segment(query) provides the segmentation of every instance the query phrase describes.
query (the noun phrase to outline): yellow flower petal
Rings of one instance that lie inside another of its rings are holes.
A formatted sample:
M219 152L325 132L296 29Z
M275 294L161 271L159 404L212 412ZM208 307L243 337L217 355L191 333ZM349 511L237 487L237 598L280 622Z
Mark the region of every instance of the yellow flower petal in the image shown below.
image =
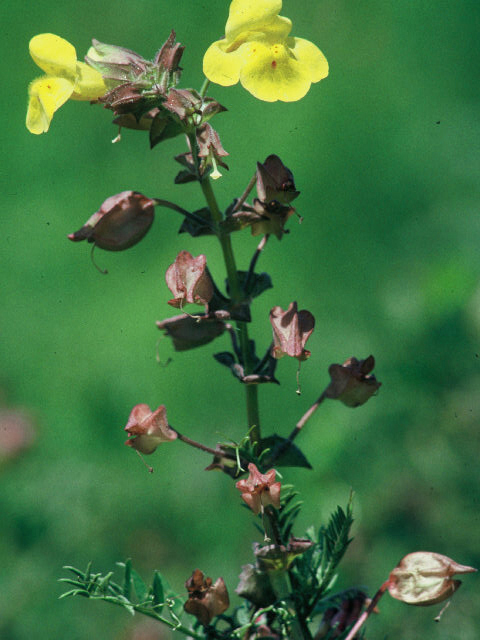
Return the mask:
M73 90L73 83L65 78L60 78L45 76L33 81L29 87L29 101L26 120L26 126L31 133L40 134L48 131L54 112L70 98Z
M300 38L289 38L287 41L287 45L299 63L308 68L310 72L312 82L317 82L328 76L329 66L324 54L314 44L307 40Z
M47 75L74 78L76 74L76 50L69 42L60 37L53 34L46 33L37 35L30 40L29 47L30 53L34 61Z
M222 86L230 86L235 84L239 81L240 75L240 69L243 62L242 52L238 50L227 53L224 49L227 45L227 40L220 40L215 42L209 47L204 56L203 63L203 72L208 79L213 82Z
M105 94L107 90L101 74L96 70L82 62L77 62L76 69L76 80L73 93L70 98L77 100L94 100Z
M270 102L280 100L288 102L301 99L308 91L311 85L310 70L298 62L284 45L278 44L268 47L259 42L249 43L248 57L241 70L240 79L243 86L258 99Z
M227 21L225 34L227 40L234 40L241 31L254 31L261 30L278 15L282 7L282 0L233 0L230 5L229 16Z

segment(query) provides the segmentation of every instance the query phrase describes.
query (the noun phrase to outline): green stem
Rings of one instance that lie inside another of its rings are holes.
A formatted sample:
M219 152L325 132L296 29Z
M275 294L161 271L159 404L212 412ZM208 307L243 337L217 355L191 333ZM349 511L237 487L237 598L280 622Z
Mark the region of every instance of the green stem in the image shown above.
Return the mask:
M291 598L292 590L289 578L288 572L284 571L269 572L269 580L276 597L281 600L287 601ZM297 612L295 610L291 605L287 605L288 610L292 616L289 622L289 640L304 640L310 636L310 634L307 636L303 633Z
M204 98L207 90L210 83L210 80L207 78L205 78L203 82L202 86L199 93L202 98Z
M224 232L220 225L223 217L215 197L210 179L206 176L200 180L200 185L214 222L216 226L217 234L222 250L233 306L240 304L243 299L243 292L240 286L230 235ZM245 385L247 417L250 441L254 444L258 444L261 438L258 399L258 390L256 385ZM250 375L254 369L254 363L251 358L247 323L236 321L245 374ZM192 150L196 150L196 138L194 134L190 138ZM197 152L193 152L195 158Z
M204 640L204 636L196 633L192 630L181 624L169 621L168 619L164 618L150 609L145 608L139 604L131 604L132 608L139 613L152 618L164 624L173 630L178 631L196 640ZM102 600L125 608L125 603L121 601L99 596L90 596L90 600Z

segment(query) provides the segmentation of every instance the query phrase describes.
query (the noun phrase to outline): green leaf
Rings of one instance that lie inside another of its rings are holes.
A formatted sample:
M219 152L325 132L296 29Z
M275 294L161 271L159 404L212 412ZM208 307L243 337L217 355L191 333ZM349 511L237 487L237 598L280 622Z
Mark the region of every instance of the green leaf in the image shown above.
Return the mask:
M85 597L90 597L90 596L89 592L84 589L75 589L64 593L59 596L59 599L62 599L68 597L79 595Z
M174 180L175 185L176 184L185 184L190 182L197 181L198 179L195 174L188 170L189 169L184 169L179 172L176 176Z
M239 626L249 625L250 621L251 614L250 612L246 606L242 606L237 608L235 613Z
M149 138L150 136L150 145L152 149L158 144L164 140L178 136L184 132L182 125L174 120L163 112L161 111L156 115L151 124Z
M85 573L75 568L76 567L65 565L67 566L63 566L63 568L72 572L76 575L83 580L85 579Z
M135 592L139 602L145 602L148 594L148 590L143 580L137 572L131 567L131 573L133 585Z
M233 375L241 381L244 376L244 370L242 366L236 361L235 357L232 353L228 352L221 352L213 355L214 359L221 364L225 366L230 369Z
M124 574L123 595L130 601L131 594L131 590L132 580L131 573L132 569L131 564L131 559L127 559L124 564Z
M212 227L213 223L210 210L205 207L194 211L195 216L206 222L203 224L199 221L198 222L189 218L184 219L179 229L179 233L189 233L192 237L196 237L208 235L215 235L215 232Z
M350 529L353 523L352 498L351 496L345 512L339 505L331 516L328 524L326 528L322 528L319 533L319 543L323 548L322 562L317 571L317 577L319 584L319 594L327 590L332 579L335 570L353 538L349 538Z
M240 284L244 291L246 296L253 298L257 297L267 290L274 287L270 276L266 271L259 274L253 272L248 279L248 271L237 271L240 283Z
M114 603L119 603L126 609L127 609L132 616L135 615L135 610L130 601L126 598L120 595L116 596L105 596L103 599L106 601Z
M294 467L299 467L312 469L312 467L303 453L296 445L289 443L287 448L281 454L275 462L275 466ZM275 434L261 440L261 446L263 450L270 449L272 453L275 449L275 448L287 442L287 439Z
M82 588L85 586L83 581L77 581L72 579L66 578L61 578L57 581L64 583L69 584L76 587Z
M162 607L158 605L163 605L165 601L164 587L161 574L157 571L155 571L152 585L153 599L153 603L155 606L156 613L161 613Z

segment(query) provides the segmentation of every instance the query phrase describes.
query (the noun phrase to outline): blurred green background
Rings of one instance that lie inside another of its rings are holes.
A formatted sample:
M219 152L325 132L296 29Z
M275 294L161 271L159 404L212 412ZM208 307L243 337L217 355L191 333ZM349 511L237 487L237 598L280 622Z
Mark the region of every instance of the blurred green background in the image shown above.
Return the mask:
M294 172L301 196L295 203L305 222L290 221L291 234L269 243L258 269L270 271L275 287L255 302L253 336L264 349L270 340L269 308L296 300L316 316L317 326L309 344L313 356L301 367L302 397L295 395L295 361L282 360L277 373L283 385L260 388L264 432L287 434L328 382L328 364L374 353L381 393L356 411L327 402L308 424L299 439L315 470L285 470L285 479L296 483L306 503L296 532L325 523L333 507L346 504L351 486L355 492L355 538L345 558L338 586L365 585L371 595L402 556L414 550L433 550L480 568L479 536L480 300L479 133L480 6L477 0L417 0L413 2L284 0L283 14L294 20L293 34L315 41L329 59L331 74L298 103L260 103L238 86L226 89L212 86L209 92L230 109L214 120L229 155L230 172L214 185L223 206L242 191L258 161L276 152ZM229 477L202 471L210 460L181 444L161 448L149 459L156 471L150 476L133 451L123 446L123 427L134 403L166 404L170 422L182 432L209 445L244 434L243 388L210 355L229 346L226 337L190 353L174 353L167 339L160 342L161 360L174 359L166 368L156 363L157 320L173 315L163 274L180 249L205 254L218 282L223 278L221 256L214 240L178 236L179 215L158 208L153 229L141 243L124 253L96 252L96 262L110 273L102 277L89 261L89 246L66 241L109 195L131 188L193 209L203 205L196 185L174 186L178 166L171 157L185 150L180 138L149 151L146 135L128 130L114 146L110 111L71 101L59 110L47 135L33 136L24 128L27 82L41 74L28 55L28 40L39 32L55 32L73 43L82 57L92 37L128 47L151 58L173 27L185 49L183 86L200 87L203 50L223 33L229 3L222 1L117 0L107 3L3 0L0 11L3 34L3 111L1 187L5 205L1 219L2 252L1 359L0 381L3 425L33 423L8 454L6 435L0 474L0 639L139 639L138 620L105 604L79 600L58 601L63 564L84 567L90 559L103 572L128 556L147 579L159 568L178 591L196 566L214 578L224 576L232 597L241 565L251 561L251 542L258 537ZM368 640L421 638L478 640L480 624L478 577L468 576L439 625L432 621L439 610L409 607L386 597L367 631ZM234 238L239 267L245 269L257 243L246 231Z

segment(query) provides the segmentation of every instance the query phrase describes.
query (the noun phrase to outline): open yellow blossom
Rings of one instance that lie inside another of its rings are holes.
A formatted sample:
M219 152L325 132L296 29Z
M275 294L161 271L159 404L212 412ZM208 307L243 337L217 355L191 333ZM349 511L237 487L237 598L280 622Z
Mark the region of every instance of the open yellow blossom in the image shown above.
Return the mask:
M26 126L31 133L40 134L48 131L54 112L69 99L84 100L94 100L103 95L107 90L101 74L84 63L77 61L76 50L70 43L58 36L46 33L38 35L32 38L29 44L29 50L34 62L47 74L30 82L28 91L29 95L29 100L26 121Z
M282 0L232 0L225 31L225 38L214 42L206 51L203 62L203 72L209 80L223 86L231 86L240 81L244 88L257 98L269 102L280 100L289 102L298 100L305 96L312 83L320 81L328 75L328 63L322 52L310 41L289 36L292 24L289 19L278 15L282 7Z

